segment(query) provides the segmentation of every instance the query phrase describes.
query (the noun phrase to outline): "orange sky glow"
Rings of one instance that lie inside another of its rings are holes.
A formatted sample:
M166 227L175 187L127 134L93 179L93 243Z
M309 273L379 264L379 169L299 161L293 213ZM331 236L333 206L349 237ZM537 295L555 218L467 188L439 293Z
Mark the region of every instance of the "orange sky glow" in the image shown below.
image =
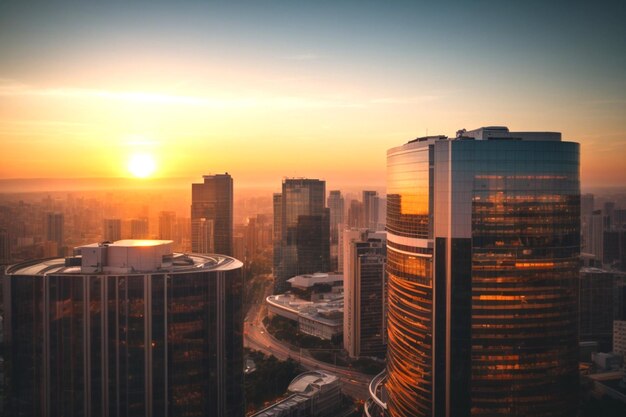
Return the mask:
M0 68L0 179L23 178L131 177L128 160L138 153L152 156L156 166L153 177L198 178L203 174L229 171L239 184L278 184L283 176L323 178L338 184L385 185L386 150L419 136L441 134L452 136L457 129L504 124L512 130L562 131L564 140L581 142L583 186L623 185L626 172L626 81L618 66L595 72L571 65L568 71L558 65L585 59L585 50L563 51L555 58L534 39L484 39L471 46L465 33L449 33L445 45L423 42L407 20L405 33L393 32L402 24L394 14L371 33L351 22L337 41L323 34L336 29L319 27L320 22L292 9L293 18L302 18L302 28L286 27L260 33L257 44L253 33L256 28L241 16L244 35L235 35L236 25L220 29L219 36L201 33L201 18L161 30L157 16L133 26L111 11L102 21L85 11L83 26L60 15L49 17L59 25L31 34L37 12L9 9L0 20L0 52L6 57ZM467 61L467 66L454 65L455 53ZM37 39L48 46L36 46Z

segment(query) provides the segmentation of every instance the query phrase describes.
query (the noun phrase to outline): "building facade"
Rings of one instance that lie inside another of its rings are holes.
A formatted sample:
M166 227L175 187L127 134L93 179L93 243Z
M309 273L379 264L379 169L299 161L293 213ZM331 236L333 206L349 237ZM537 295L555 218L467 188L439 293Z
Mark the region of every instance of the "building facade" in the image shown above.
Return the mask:
M420 138L388 151L387 212L388 344L386 377L375 379L384 385L389 400L373 399L393 417L424 416L571 416L576 414L578 385L578 278L580 239L579 144L561 141L561 133L541 132L510 132L506 127L490 127L470 131L460 130L453 139L442 136Z
M330 269L333 271L339 271L340 267L338 261L339 251L343 249L339 246L339 238L344 226L344 199L339 190L331 190L327 199L327 203L330 213Z
M134 416L238 416L244 416L243 387L243 334L241 261L220 255L187 255L171 253L172 241L143 241L124 240L109 244L95 244L77 248L81 255L69 258L26 262L9 267L3 281L5 311L4 329L8 348L8 416Z
M350 357L378 357L385 358L387 337L386 312L387 276L386 271L386 232L373 232L366 230L345 230L343 234L344 252L344 335L343 340L344 348Z
M122 225L121 219L103 219L103 241L107 241L112 242L119 240L121 240L122 236L122 228L121 223Z
M233 256L233 179L227 172L225 174L207 175L203 176L203 183L192 183L191 228L192 242L192 253L215 253Z
M275 238L274 247L274 293L283 293L287 288L286 280L297 275L318 272L327 272L330 268L330 212L325 206L325 182L315 179L285 179L282 185L282 194L274 194L274 234Z

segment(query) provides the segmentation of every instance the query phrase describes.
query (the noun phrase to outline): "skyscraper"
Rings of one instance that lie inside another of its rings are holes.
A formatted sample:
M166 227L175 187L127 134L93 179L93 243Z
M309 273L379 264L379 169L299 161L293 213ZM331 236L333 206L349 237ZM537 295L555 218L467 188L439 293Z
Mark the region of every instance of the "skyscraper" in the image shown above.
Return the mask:
M64 243L64 214L59 212L50 212L46 214L46 220L45 224L46 230L46 241L51 242L55 242L57 247L58 255L62 254Z
M220 255L188 255L172 253L172 241L121 240L111 244L94 244L76 248L81 254L72 258L25 262L9 267L3 280L5 299L5 333L11 382L8 388L8 416L92 416L113 417L202 416L243 417L243 367L242 262Z
M344 230L343 235L344 265L343 269L344 281L344 327L343 340L344 348L350 357L384 357L386 350L386 287L387 283L385 267L386 261L386 233L363 230Z
M148 218L143 217L136 219L131 219L130 224L130 235L131 239L148 239L149 235L149 225Z
M363 206L363 227L373 230L377 229L379 207L379 200L377 191L369 191L365 190L362 192Z
M166 240L174 240L176 233L176 213L173 211L161 211L159 214L159 239Z
M460 130L453 139L442 136L420 138L388 151L387 216L388 329L387 372L373 381L372 391L376 393L383 383L389 400L371 399L394 417L423 416L506 416L563 417L576 415L578 386L578 346L577 317L580 220L579 144L561 141L561 133L541 132L510 132L506 127L490 127L470 131Z
M114 242L121 239L121 219L103 219L103 241Z
M274 249L274 274L275 278L274 289L275 293L283 293L287 288L286 280L297 275L318 272L326 272L330 269L329 224L330 217L329 210L325 208L325 182L315 179L285 179L282 184L282 194L274 194L274 202L275 238Z
M339 271L338 259L340 250L343 249L338 247L339 235L342 231L344 222L344 199L339 190L331 190L327 202L330 213L330 269L334 271Z
M229 173L210 175L203 176L204 182L200 184L192 184L191 226L192 240L192 253L216 253L228 255L232 255L233 235L233 181Z

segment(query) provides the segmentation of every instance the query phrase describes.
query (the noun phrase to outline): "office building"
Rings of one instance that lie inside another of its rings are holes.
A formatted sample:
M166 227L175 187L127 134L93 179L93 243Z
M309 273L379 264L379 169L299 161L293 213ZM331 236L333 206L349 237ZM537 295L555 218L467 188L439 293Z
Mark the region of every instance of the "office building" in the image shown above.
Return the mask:
M4 228L0 228L0 265L7 264L11 262L11 246L10 237L8 231Z
M122 234L121 219L103 219L103 241L114 242L122 239Z
M363 203L357 200L351 200L348 210L347 221L346 227L352 229L359 229L365 227L365 222L364 207Z
M159 239L164 240L175 240L176 234L176 213L173 211L161 211L159 214Z
M363 214L363 227L367 228L371 230L377 230L378 223L379 201L378 193L375 191L368 191L366 190L362 192Z
M329 234L330 222L329 210L325 208L325 182L315 179L285 179L282 184L282 193L274 195L274 275L275 279L274 288L274 293L283 293L287 288L286 280L296 275L318 272L327 272L330 268L330 238Z
M342 231L344 222L344 199L339 190L331 190L327 199L327 203L330 213L330 268L333 272L339 270L338 260L340 247L339 246L339 236Z
M91 244L75 249L80 254L73 257L24 262L9 267L3 280L5 310L4 325L11 382L8 387L8 416L32 416L175 417L190 416L243 417L243 331L241 262L227 256L172 253L172 241L121 240L110 244Z
M192 241L192 253L217 253L227 255L233 255L233 180L229 173L224 174L208 175L203 176L203 183L192 183L191 227Z
M511 132L505 127L489 127L470 131L460 130L456 137L434 136L416 139L388 151L387 214L388 329L387 372L373 380L370 391L375 394L366 409L381 407L392 417L441 416L453 417L496 416L570 417L576 415L578 403L578 280L580 237L579 144L561 141L561 134L549 132ZM386 395L378 396L382 385Z
M343 344L350 357L379 357L384 358L386 351L387 334L386 321L386 287L387 283L385 267L386 263L386 232L373 232L366 230L344 230L344 252L344 331Z
M45 237L46 235L46 241L56 243L57 251L59 253L52 255L55 256L62 255L64 244L64 222L65 224L64 214L59 212L49 212L46 215L45 227L46 229Z
M579 338L581 342L589 342L593 341L598 343L598 347L601 352L607 352L611 350L613 334L613 322L614 318L617 314L617 310L615 292L617 287L614 273L596 268L582 268L580 272L579 305Z
M149 225L148 218L142 217L143 218L131 219L130 222L130 239L149 239Z

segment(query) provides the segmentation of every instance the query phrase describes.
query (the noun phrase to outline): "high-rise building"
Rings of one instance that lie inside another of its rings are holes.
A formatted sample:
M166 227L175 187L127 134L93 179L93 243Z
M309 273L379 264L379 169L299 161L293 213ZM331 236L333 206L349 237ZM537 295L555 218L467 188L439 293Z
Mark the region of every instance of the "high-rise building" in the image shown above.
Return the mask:
M587 247L587 252L594 255L598 263L602 264L604 257L604 233L608 228L608 217L600 210L595 210L589 218L587 225L588 231L586 235L588 238Z
M202 416L243 417L243 331L241 262L227 256L172 253L172 241L121 240L111 244L94 244L76 248L80 255L41 262L29 261L9 267L3 280L5 299L5 333L11 382L7 388L8 416L96 416L111 417Z
M11 260L11 250L10 239L8 231L4 228L0 228L0 265L8 264Z
M374 396L367 407L382 406L393 417L438 416L505 416L564 417L576 415L578 402L578 280L580 237L579 144L561 141L560 132L511 132L505 127L490 127L470 131L460 130L455 138L440 136L420 138L388 151L387 215L388 328L387 372L373 380L370 392L377 393L384 384L385 396Z
M143 218L131 219L130 224L130 239L149 239L149 225L148 218L142 217Z
M580 273L579 304L579 338L581 342L597 342L601 352L607 352L611 350L613 333L613 321L616 314L615 296L616 285L614 273L595 268L583 268Z
M161 211L159 214L159 239L164 240L175 240L176 232L176 212L172 211Z
M386 259L386 233L363 230L345 230L343 234L344 254L343 258L344 290L344 327L343 340L344 348L350 357L385 357L387 337L386 321L386 286L387 282L385 269Z
M363 227L367 228L371 230L377 230L378 223L379 199L377 191L369 191L365 190L362 192L363 214Z
M232 255L233 235L233 180L229 173L224 174L208 175L203 176L204 182L199 184L192 184L191 226L192 240L192 252L197 253L207 253L211 252L228 255Z
M45 224L46 230L46 241L55 242L57 246L58 254L56 255L61 255L63 250L64 244L64 214L59 212L50 212L46 214L46 220Z
M357 200L351 200L348 210L347 222L346 227L349 228L355 228L357 229L365 227L364 212L364 207L363 203Z
M121 219L103 219L103 241L114 242L118 240L121 240L122 236L121 229L122 231L121 224Z
M274 289L275 293L283 293L288 287L286 280L297 275L318 272L326 272L330 269L329 229L330 211L325 208L325 182L315 179L285 179L282 184L282 194L274 194L274 203L275 237L274 250L274 274L275 278Z
M338 263L339 251L343 249L339 247L339 236L342 231L344 222L344 199L339 190L331 190L327 199L327 203L330 213L330 270L337 271L340 269Z

